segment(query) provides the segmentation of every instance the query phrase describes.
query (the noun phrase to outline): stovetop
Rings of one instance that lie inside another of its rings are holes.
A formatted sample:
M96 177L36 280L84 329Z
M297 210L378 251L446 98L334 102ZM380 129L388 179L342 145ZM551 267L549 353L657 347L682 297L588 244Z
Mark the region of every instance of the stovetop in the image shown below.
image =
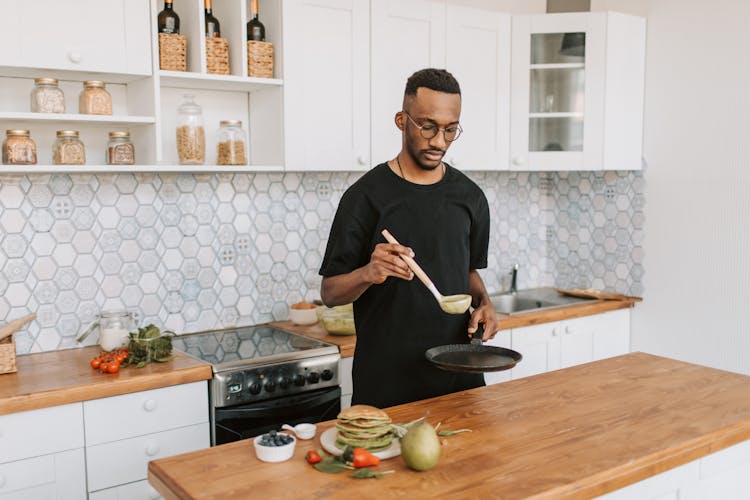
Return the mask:
M173 338L173 345L175 349L189 354L211 364L215 372L231 368L245 367L289 361L330 354L339 353L336 346L318 340L287 332L265 325L252 326L182 335Z

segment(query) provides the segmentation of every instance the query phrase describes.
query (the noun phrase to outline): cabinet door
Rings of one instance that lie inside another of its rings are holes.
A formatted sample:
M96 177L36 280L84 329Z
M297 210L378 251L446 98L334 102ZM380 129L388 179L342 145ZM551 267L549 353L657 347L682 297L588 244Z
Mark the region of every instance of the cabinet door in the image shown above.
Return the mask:
M460 122L463 129L462 136L451 145L446 160L458 168L466 170L495 170L508 168L510 128L509 121L510 97L510 52L511 26L510 15L460 6L449 2L447 8L447 69L452 72L459 82L462 94L462 108Z
M371 63L372 73L371 103L372 123L372 166L395 156L401 150L401 133L394 123L394 116L402 107L404 89L407 78L417 70L429 67L445 68L445 0L379 0L371 3L372 29Z
M34 500L51 499L66 499L74 500L86 498L86 484L84 450L80 448L74 450L31 458L0 465L0 499L12 499L16 500L25 499Z
M370 165L369 142L369 4L367 0L286 0L283 5L284 33L283 45L284 91L285 163L288 170L361 170Z
M511 330L498 331L495 338L487 341L485 345L511 349ZM491 385L511 380L511 370L503 370L505 371L490 372L484 373L484 377L486 385Z
M523 358L512 370L512 380L553 370L560 368L560 332L562 325L561 321L545 324L513 329L511 333L511 339L512 349L521 353Z
M511 168L515 170L593 170L603 168L602 162L604 114L605 52L605 13L568 13L513 17L512 87L513 99L511 110Z
M560 330L561 347L560 352L561 368L577 365L589 362L593 360L593 339L595 328L598 323L597 321L590 321L589 318L595 318L595 316L565 321Z
M595 323L593 329L593 359L597 360L620 355L627 354L630 350L630 309L623 309L581 319L589 319Z
M4 23L15 36L11 39L1 38L11 44L0 52L0 65L116 73L151 74L150 28L148 0L37 0L33 1L11 0L11 8L4 8Z

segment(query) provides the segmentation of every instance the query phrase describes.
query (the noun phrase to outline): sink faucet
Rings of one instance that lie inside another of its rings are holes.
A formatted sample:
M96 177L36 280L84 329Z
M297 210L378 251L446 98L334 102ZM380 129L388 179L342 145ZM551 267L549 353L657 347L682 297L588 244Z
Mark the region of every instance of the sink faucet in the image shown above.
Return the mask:
M516 294L517 292L517 280L518 264L516 263L511 271L511 278L510 293L512 294Z

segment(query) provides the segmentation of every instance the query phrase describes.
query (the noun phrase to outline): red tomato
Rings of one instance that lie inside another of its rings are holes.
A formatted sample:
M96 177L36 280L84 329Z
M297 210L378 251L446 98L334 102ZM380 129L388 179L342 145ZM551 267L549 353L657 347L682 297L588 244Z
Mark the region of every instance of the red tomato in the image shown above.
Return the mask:
M110 373L115 373L119 372L120 367L120 363L117 362L113 362L108 365L107 372Z
M93 358L92 360L91 358L90 364L93 369L97 369L100 367L101 363L101 359L99 358Z

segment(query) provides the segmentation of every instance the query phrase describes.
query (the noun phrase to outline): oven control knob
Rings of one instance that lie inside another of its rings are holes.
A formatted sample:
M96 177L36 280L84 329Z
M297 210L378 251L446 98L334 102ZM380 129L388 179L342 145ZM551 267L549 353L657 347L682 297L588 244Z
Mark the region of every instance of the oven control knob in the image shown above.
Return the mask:
M276 388L276 384L274 381L270 381L270 380L265 383L265 390L268 392L274 392Z
M329 369L325 369L321 374L321 376L322 380L327 381L331 380L333 377L333 372Z
M286 377L281 377L278 382L280 390L281 389L287 389L290 385L290 379Z
M298 374L294 376L294 385L300 387L305 385L305 380L306 382L304 375L300 374Z
M256 395L260 393L262 388L259 382L253 382L249 387L249 392L254 395Z
M316 372L310 372L307 377L308 382L311 383L317 383L319 380L320 375Z

